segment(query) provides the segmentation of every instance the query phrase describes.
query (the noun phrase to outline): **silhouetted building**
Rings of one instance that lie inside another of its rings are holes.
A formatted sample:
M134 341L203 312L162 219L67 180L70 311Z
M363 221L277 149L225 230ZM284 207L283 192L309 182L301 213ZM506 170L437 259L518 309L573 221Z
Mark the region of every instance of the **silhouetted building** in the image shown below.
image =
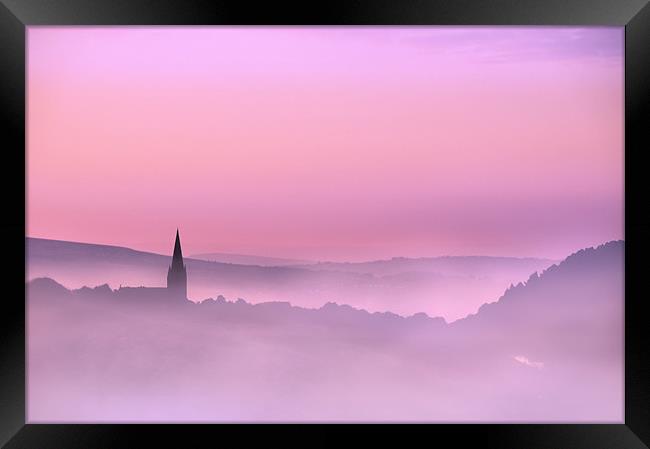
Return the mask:
M183 262L182 252L181 247L178 229L177 230L172 260L172 262L168 270L167 281L167 288L170 294L183 299L187 299L187 279L186 268Z

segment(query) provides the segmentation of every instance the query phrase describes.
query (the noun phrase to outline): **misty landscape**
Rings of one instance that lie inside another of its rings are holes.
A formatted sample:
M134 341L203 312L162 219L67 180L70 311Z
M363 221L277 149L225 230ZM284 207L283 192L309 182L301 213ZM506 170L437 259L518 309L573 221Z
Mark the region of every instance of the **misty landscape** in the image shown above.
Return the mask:
M25 31L26 144L25 155L26 422L31 423L243 422L622 423L624 418L624 284L625 226L624 27L415 26L55 27L28 26Z
M216 295L200 300L178 302L140 295L137 288L111 288L107 284L73 289L64 287L57 278L38 277L28 282L28 407L32 422L197 422L308 421L539 422L621 422L623 410L623 241L617 241L580 251L508 288L465 318L451 321L421 312L405 316L389 312L370 312L341 298L311 308L280 299L252 304L249 299ZM60 268L82 263L91 274L87 250L60 256ZM219 264L215 270L250 270L261 280L264 269ZM400 272L392 263L370 263L377 274ZM368 275L368 266L346 266L348 275ZM491 273L476 260L472 267L484 277ZM435 259L426 262L432 267L454 267ZM124 249L114 249L115 258L103 255L108 260L130 254ZM155 255L140 255L152 259L149 269L155 274ZM341 273L336 268L327 263L324 273ZM188 261L190 283L195 265ZM455 264L459 274L469 264ZM43 261L30 252L30 262ZM413 262L401 260L408 269ZM27 241L34 252L34 239Z
M305 262L247 256L211 255L212 261L184 258L189 272L188 297L195 301L220 295L229 298L243 298L250 302L287 301L296 306L316 308L327 302L345 303L372 311L389 311L402 315L424 312L432 316L441 316L450 321L475 312L484 303L499 297L507 286L526 280L531 273L545 269L557 261L545 259L496 257L445 257L410 259L400 258L362 263ZM29 261L28 280L40 277L51 277L70 289L106 284L115 289L121 286L164 286L163 275L169 263L169 256L136 251L127 248L31 238L27 238L26 251Z

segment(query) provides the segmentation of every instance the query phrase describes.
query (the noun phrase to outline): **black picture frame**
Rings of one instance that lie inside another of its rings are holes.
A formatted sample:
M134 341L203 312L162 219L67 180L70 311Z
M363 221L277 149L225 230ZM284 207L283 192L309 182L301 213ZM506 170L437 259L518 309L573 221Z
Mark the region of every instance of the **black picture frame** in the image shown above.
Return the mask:
M3 253L4 300L0 309L0 443L9 448L106 448L159 446L192 447L219 446L227 438L237 438L240 445L261 437L265 444L336 445L358 436L376 443L400 444L421 441L434 446L444 441L457 447L542 448L643 448L650 444L650 381L648 309L643 281L647 265L650 220L644 194L645 181L643 155L648 148L650 57L650 7L646 0L400 0L331 0L315 2L267 2L188 0L184 1L162 0L0 0L0 116L3 168L0 178L5 212L0 223ZM601 25L625 27L625 333L625 424L590 425L564 424L526 424L338 425L135 425L50 425L25 423L25 303L20 301L26 275L17 261L25 260L25 187L25 47L26 27L32 25L269 25Z

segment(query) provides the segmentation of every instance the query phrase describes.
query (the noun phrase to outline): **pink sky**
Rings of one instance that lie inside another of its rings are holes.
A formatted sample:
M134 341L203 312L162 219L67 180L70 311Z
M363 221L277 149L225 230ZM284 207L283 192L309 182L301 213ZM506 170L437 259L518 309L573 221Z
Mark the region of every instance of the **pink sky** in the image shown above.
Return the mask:
M223 252L333 260L475 254L562 258L580 248L623 237L623 28L401 27L344 28L214 27L28 27L27 232L29 236L125 246L170 254L177 225L180 229L184 253Z

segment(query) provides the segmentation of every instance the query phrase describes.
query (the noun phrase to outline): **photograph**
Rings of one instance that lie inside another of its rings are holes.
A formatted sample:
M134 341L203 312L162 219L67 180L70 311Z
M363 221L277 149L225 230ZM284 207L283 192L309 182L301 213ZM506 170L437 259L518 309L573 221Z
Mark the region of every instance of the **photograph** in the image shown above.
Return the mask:
M25 32L25 416L28 424L121 423L495 423L625 424L625 28L621 26L222 26L29 25Z

